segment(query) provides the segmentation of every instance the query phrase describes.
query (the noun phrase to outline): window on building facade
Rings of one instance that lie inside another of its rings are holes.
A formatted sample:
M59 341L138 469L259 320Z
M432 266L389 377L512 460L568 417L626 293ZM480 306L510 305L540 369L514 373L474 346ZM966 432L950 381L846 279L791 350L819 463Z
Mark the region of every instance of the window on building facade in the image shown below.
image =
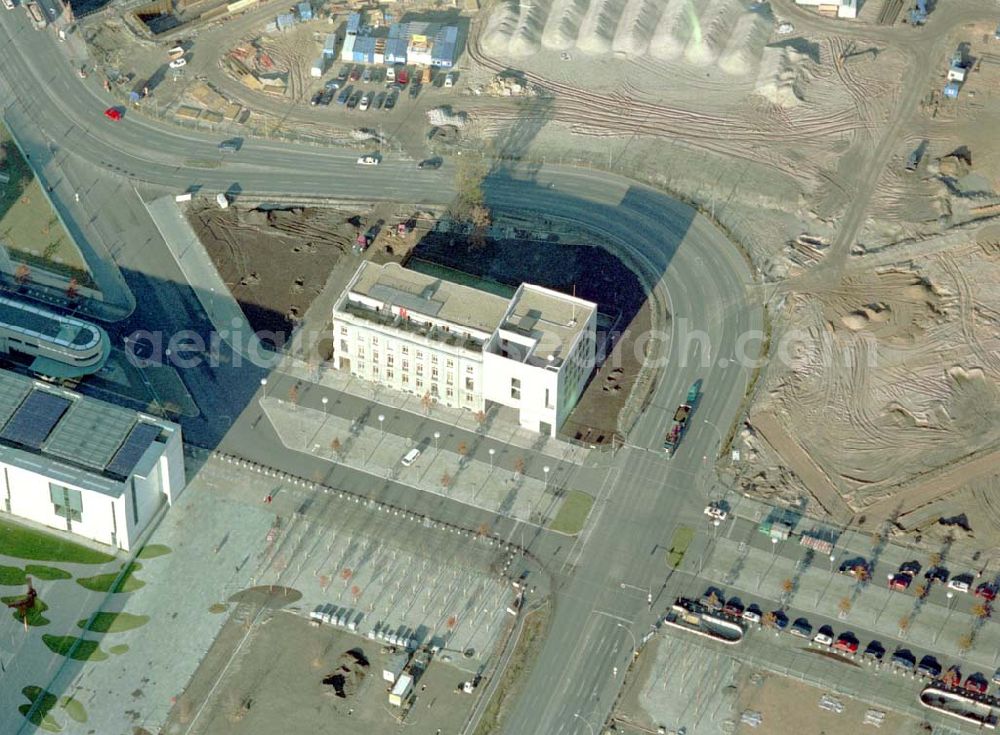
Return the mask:
M379 375L379 369L378 365L372 365L372 369L371 372L373 377L377 378Z
M448 373L446 377L446 381L448 385L453 385L454 383L454 376L452 373Z
M432 367L431 374L432 379L434 380L438 380L439 375L438 368L436 367Z
M520 379L515 378L511 378L511 382L510 397L513 399L520 400L521 395L520 393L521 387L521 383Z
M402 355L407 355L409 354L409 350L408 346L404 345L401 347L401 351Z
M345 336L348 334L348 330L346 326L341 326L340 329L340 334Z
M447 359L446 363L446 367L450 369L454 367L454 360L452 359Z
M469 374L473 374L474 370L474 366L470 365L466 367L466 373Z
M465 381L465 388L468 392L474 390L474 380L468 376Z
M408 360L404 359L403 361L402 359L402 369L404 373L408 371L409 369L409 364Z
M436 398L439 396L439 392L438 385L435 383L431 383L430 390L432 396Z
M394 365L394 355L390 353L391 354L387 354L387 358L386 363L389 367Z
M473 394L469 393L465 393L465 397L464 400L468 403L472 403L474 399Z
M416 366L416 373L419 377L419 375L423 375L423 365L419 363Z
M377 335L372 335L371 339L371 343L374 345L378 345L379 343L379 339Z
M419 390L423 388L423 381L420 377L415 380L415 387Z
M393 379L394 373L393 369L391 368L387 368L385 372L385 376L387 380L389 380Z
M340 350L345 353L349 353L349 344L347 340L341 340L340 345Z
M432 354L431 357L431 364L433 365L437 365L438 363L438 356Z
M408 374L404 372L401 376L401 380L402 384L408 384L409 382L409 376Z
M362 358L365 354L365 349L363 345L358 345L356 351L357 356Z
M446 397L450 399L454 397L454 392L453 388L447 386L446 391Z
M372 357L373 361L378 362L379 360L379 353L377 350L373 350L372 355Z
M53 504L55 514L66 519L68 529L71 522L80 522L82 518L82 495L80 491L68 488L54 483L50 483L50 498Z

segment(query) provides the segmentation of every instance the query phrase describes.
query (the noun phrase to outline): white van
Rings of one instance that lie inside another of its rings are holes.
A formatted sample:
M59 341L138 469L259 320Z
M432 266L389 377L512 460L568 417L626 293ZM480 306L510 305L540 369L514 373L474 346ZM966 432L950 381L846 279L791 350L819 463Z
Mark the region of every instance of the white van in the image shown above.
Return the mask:
M386 71L386 81L389 83L393 83L395 80L395 70L393 66L389 66Z
M417 459L421 454L421 450L417 448L413 448L402 458L401 463L405 466L411 466Z

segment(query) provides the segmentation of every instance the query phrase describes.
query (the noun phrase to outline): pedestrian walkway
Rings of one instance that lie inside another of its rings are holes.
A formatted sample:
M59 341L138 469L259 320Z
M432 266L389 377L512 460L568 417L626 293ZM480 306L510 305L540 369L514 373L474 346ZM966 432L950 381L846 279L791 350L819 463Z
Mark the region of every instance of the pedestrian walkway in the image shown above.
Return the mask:
M543 525L553 518L562 500L555 495L563 478L554 476L550 481L540 480L463 456L451 450L436 447L425 440L421 455L409 466L403 466L401 459L418 444L414 438L404 437L346 419L269 397L262 402L263 408L284 445L290 449L304 452L356 469L378 475L402 484L535 525Z

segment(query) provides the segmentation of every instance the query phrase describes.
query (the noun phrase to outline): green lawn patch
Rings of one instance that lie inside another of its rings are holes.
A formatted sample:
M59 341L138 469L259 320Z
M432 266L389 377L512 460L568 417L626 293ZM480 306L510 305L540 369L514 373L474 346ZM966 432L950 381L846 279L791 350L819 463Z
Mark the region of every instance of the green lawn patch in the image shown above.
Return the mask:
M109 647L109 652L115 655L121 655L125 653L129 650L129 646L126 644L119 644Z
M101 612L96 614L88 627L88 619L82 619L77 622L78 627L92 632L107 633L113 633L122 632L140 627L148 622L149 617L144 615L135 615L123 612L119 613L109 612Z
M555 517L548 527L552 530L572 535L578 534L582 530L593 504L594 500L592 496L577 490L571 490L566 495Z
M694 537L694 530L688 527L682 527L676 528L671 541L671 547L667 554L667 561L669 565L675 568L679 567L683 559L687 549Z
M157 557L171 553L172 549L166 545L160 544L148 544L142 548L137 556L140 559L148 559Z
M26 560L82 563L83 564L103 564L114 560L113 556L84 546L51 534L24 527L3 519L0 523L0 554Z
M36 597L34 602L34 606L28 611L27 620L29 626L42 626L47 625L50 621L42 614L50 608L40 598ZM0 597L0 602L7 603L12 603L24 599L25 595L14 595L12 596ZM11 615L19 624L23 623L20 613L20 611L11 609Z
M29 564L25 566L25 572L32 577L43 580L56 580L71 579L73 575L64 570L54 567L42 565Z
M62 697L58 705L67 712L70 718L79 723L87 723L88 717L84 705L80 702L72 697Z
M0 585L13 586L20 586L26 584L26 575L24 570L19 567L4 566L0 566Z
M42 638L44 643L52 652L59 655L68 656L77 661L102 661L107 659L108 655L100 650L98 641L82 639L72 636L59 636L44 634Z
M141 564L134 562L129 564L127 568L123 565L122 569L126 570L124 574L116 572L98 575L90 577L78 578L76 582L87 589L100 592L126 593L136 591L144 586L145 582L134 577L133 573L142 569Z
M18 707L21 714L27 718L37 700L38 705L28 720L33 724L49 732L61 732L63 728L49 713L57 704L57 697L49 692L36 686L28 686L22 689L24 696L28 698L30 704L23 704Z

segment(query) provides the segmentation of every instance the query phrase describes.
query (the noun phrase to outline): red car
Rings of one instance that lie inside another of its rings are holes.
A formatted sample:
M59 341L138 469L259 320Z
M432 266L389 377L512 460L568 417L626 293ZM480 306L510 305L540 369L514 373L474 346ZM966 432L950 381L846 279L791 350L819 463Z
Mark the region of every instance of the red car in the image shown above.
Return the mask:
M964 688L968 691L980 694L985 694L988 689L988 684L981 674L972 674L965 680Z
M852 638L842 636L837 639L833 646L833 649L839 651L852 654L856 653L858 651L859 645L858 641Z
M105 110L104 113L105 117L113 121L119 121L122 119L122 115L121 111L117 108L112 107Z
M889 585L890 589L904 591L908 588L912 580L911 576L904 574L893 574L889 581Z
M974 593L976 596L988 601L992 601L996 598L997 592L996 587L990 583L982 583L976 588Z

